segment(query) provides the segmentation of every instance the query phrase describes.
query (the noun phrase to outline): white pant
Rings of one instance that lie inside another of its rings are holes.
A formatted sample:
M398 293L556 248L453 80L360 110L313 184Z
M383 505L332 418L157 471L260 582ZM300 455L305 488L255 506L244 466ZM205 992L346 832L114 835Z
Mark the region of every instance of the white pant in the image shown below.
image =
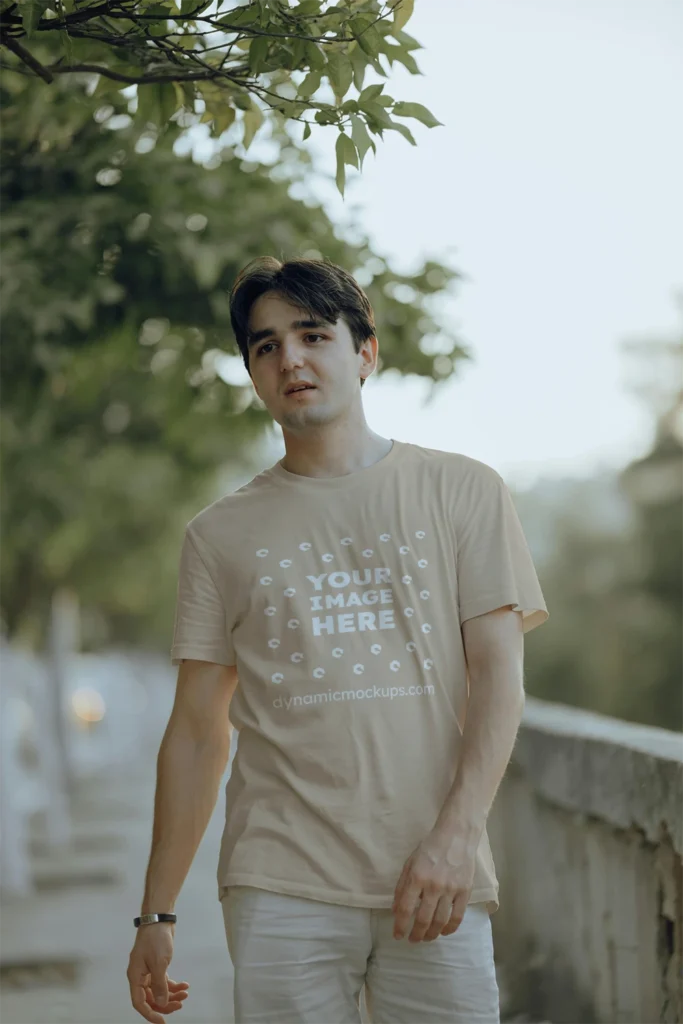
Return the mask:
M378 1024L499 1024L499 996L494 964L491 922L485 904L470 904L457 931L432 941L408 942L412 921L401 940L393 939L394 916L390 909L372 909L337 905L246 886L230 886L222 900L228 946L234 969L235 1024L361 1024L359 1004L363 985L369 1020Z

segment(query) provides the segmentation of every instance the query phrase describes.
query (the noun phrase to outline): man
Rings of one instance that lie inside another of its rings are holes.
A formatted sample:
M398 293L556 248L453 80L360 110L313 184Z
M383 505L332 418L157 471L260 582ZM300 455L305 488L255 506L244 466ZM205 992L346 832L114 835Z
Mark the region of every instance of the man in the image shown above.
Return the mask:
M212 812L229 754L232 726L240 735L226 794L227 819L219 859L218 882L235 981L235 1021L319 1024L358 1023L361 988L373 1022L492 1024L500 1019L489 915L497 909L498 888L485 822L515 741L524 701L522 636L549 616L509 489L494 469L472 458L384 438L368 428L360 389L377 364L378 344L370 301L349 273L326 260L262 258L245 267L231 291L232 326L258 396L283 430L286 454L280 462L202 511L187 526L182 547L172 657L179 668L176 699L159 755L153 838L141 913L170 914ZM128 970L133 1005L151 1023L181 1007L189 986L168 979L175 921L153 921L139 926Z

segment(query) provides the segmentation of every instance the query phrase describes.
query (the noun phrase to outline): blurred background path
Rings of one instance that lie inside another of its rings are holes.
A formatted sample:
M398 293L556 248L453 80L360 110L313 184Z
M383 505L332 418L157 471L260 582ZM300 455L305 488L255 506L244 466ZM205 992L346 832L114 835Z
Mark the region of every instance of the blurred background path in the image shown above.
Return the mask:
M36 891L29 896L2 899L2 981L1 1013L2 1024L118 1024L143 1019L131 1008L125 971L135 934L132 918L139 913L151 837L156 755L172 702L175 672L160 663L152 675L144 725L124 760L92 768L78 778L72 804L72 843L65 853L46 853L38 828L32 838ZM224 818L222 794L177 903L178 921L171 978L189 981L192 991L182 1011L169 1019L182 1018L184 1024L225 1024L232 1021L232 975L215 881L218 852Z

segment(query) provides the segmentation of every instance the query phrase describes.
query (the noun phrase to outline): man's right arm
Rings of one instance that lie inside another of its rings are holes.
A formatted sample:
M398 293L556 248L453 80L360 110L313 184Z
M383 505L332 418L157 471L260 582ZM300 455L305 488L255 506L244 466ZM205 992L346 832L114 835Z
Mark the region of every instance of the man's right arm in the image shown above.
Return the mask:
M229 757L232 728L229 721L230 702L237 685L237 667L186 659L179 667L174 704L158 755L152 845L146 878L141 913L173 912L174 905L215 807L219 787Z
M229 721L229 706L238 682L236 668L199 660L184 660L179 668L174 705L159 749L152 842L141 910L141 914L173 912L177 898L215 807L219 786L229 757L232 728ZM175 926L167 922L140 926L129 959L128 976L133 1007L152 1024L163 1024L163 1016L180 1008L187 995L187 983L174 983L166 973L172 957Z

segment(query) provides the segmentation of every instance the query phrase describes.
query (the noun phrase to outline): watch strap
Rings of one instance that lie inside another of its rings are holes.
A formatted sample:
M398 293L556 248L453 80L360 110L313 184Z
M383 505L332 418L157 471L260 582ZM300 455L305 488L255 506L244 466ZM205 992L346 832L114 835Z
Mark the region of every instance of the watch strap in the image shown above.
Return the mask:
M177 920L177 916L172 913L160 913L158 914L146 914L134 918L134 924L137 929L141 925L146 925L161 922L168 922L175 923Z

